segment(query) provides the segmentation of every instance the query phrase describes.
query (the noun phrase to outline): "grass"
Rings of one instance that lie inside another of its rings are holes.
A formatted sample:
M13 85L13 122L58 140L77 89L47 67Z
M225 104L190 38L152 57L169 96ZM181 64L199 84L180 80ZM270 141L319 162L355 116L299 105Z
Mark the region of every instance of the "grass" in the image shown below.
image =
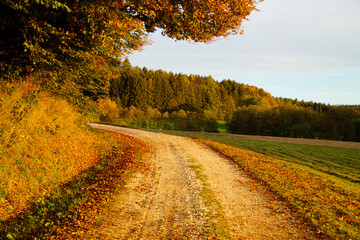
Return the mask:
M230 138L195 134L187 134L175 133L173 134L201 137L198 141L209 146L235 162L251 176L263 182L294 209L296 213L316 228L317 233L336 239L360 239L360 185L359 181L360 173L360 153L359 149L353 149L306 145Z
M287 163L291 163L317 173L325 175L332 178L337 181L342 182L349 186L354 186L359 187L360 179L360 153L359 149L344 148L308 145L283 143L279 143L263 141L246 140L236 139L221 139L220 141L228 144L234 146L247 149L253 151L269 156L275 157L281 159Z
M189 163L191 164L190 167L194 172L196 176L202 183L201 196L205 199L205 203L207 208L207 236L211 239L231 239L231 235L229 229L229 227L225 219L222 206L220 202L216 199L215 194L210 188L210 184L207 181L207 176L203 172L202 166L198 163L197 163L195 159L188 159Z
M35 84L28 82L21 83L1 83L0 94L0 239L25 239L46 238L53 235L61 235L65 233L73 233L72 238L83 231L88 219L96 213L95 203L105 201L114 188L115 184L125 177L123 170L132 169L142 148L141 142L124 137L105 137L90 129L86 124L87 120L72 107L68 102L43 91ZM95 209L92 213L88 214L91 209ZM71 237L65 235L62 239Z
M17 85L11 83L1 87L0 94L0 203L0 220L5 220L9 217L17 214L27 207L30 200L53 191L59 185L67 181L81 172L91 167L99 161L98 156L106 145L106 141L90 131L86 125L86 120L65 101L40 91L36 85L27 82Z
M140 141L134 138L119 134L107 133L105 138L109 139L109 143L113 143L110 151L104 152L98 164L91 168L82 172L70 181L60 186L50 193L38 197L31 200L31 207L26 211L19 215L0 222L0 235L5 237L3 239L81 239L86 238L87 232L95 224L98 214L114 193L126 183L132 172L136 170L140 163L138 158L143 152L147 151L147 145Z
M224 121L217 121L219 122L213 121L198 120L188 119L181 119L172 118L168 119L157 119L137 120L133 120L119 119L116 121L100 121L101 123L119 126L124 126L137 128L149 130L164 130L185 131L208 132L223 132L223 133L227 131L227 127Z

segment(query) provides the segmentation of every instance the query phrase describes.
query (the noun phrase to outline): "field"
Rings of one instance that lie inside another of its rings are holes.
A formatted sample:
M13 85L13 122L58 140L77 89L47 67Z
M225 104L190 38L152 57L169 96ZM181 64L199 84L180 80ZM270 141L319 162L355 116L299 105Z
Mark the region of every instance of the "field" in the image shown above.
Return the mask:
M171 132L175 134L195 137L200 141L234 161L250 175L267 185L271 191L278 195L293 208L296 213L317 229L318 233L324 234L334 239L360 239L360 221L359 217L360 209L360 150L356 148L347 148L290 143L247 139L212 135Z

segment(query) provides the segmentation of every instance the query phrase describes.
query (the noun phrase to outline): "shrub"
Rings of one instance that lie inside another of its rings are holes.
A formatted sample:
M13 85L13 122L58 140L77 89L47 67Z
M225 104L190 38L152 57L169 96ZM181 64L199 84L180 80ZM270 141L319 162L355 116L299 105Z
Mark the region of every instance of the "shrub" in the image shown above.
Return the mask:
M113 101L109 99L98 99L97 102L98 109L101 121L108 121L113 122L119 119L119 109L115 101Z

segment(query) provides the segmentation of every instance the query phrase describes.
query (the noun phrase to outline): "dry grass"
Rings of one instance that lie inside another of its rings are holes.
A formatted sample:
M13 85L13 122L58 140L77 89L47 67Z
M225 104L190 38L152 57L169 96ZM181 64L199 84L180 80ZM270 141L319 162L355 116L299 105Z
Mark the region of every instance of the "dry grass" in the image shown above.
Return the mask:
M99 150L105 146L105 141L97 135L90 132L87 128L85 119L70 106L67 102L40 91L38 87L31 83L26 82L21 84L7 84L2 86L0 92L0 220L5 220L26 208L29 201L50 192L58 186L72 178L80 172L93 166L99 159Z

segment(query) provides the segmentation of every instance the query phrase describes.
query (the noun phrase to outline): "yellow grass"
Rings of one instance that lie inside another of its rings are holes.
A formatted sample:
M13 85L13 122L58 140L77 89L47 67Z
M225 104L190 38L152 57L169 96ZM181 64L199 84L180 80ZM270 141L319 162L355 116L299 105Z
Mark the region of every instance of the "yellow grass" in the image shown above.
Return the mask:
M29 200L33 199L52 191L57 186L67 181L82 171L92 166L99 160L98 156L105 145L105 141L97 135L89 131L84 118L78 113L65 101L40 91L36 85L29 83L23 83L18 85L10 84L1 87L0 94L0 220L4 220L26 208Z

